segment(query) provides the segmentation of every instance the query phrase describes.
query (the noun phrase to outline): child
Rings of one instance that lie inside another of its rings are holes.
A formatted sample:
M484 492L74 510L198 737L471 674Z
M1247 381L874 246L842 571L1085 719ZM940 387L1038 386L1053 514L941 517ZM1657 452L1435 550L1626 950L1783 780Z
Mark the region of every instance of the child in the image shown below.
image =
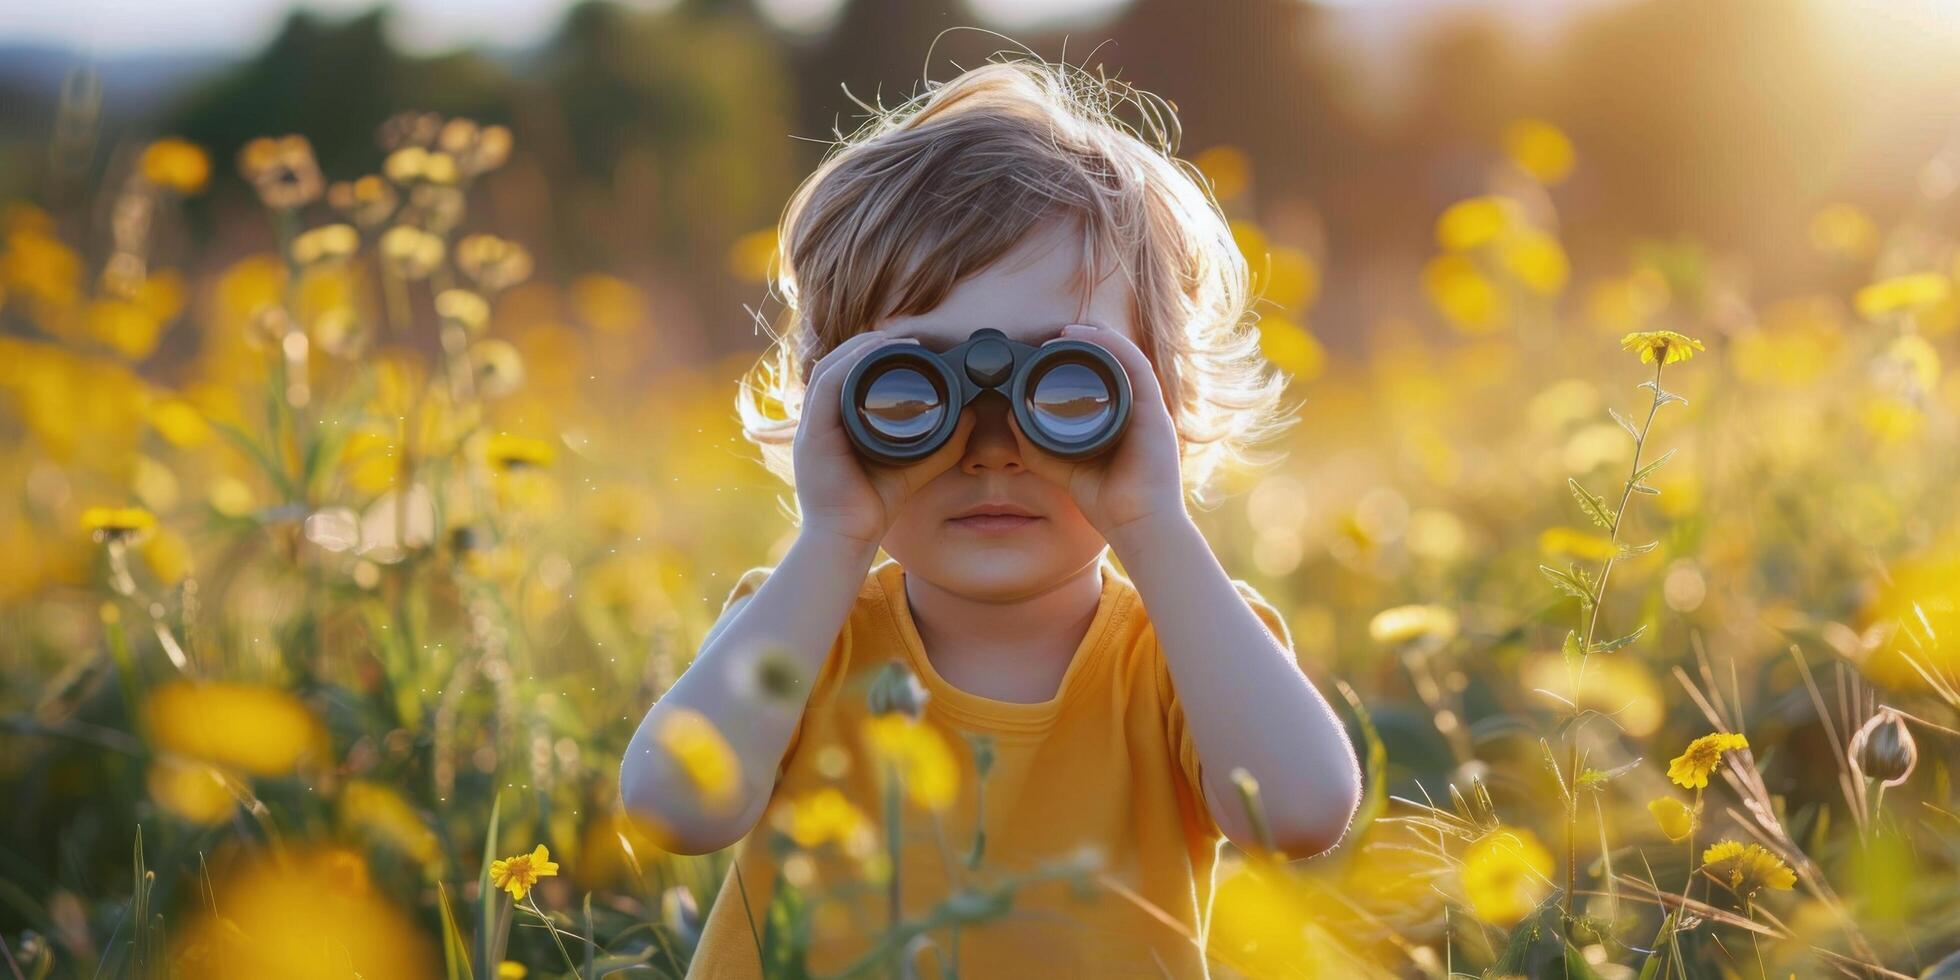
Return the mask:
M808 966L823 974L879 959L893 922L934 925L892 942L920 976L1005 977L1206 976L1204 946L1219 839L1302 857L1334 845L1359 804L1360 772L1343 726L1295 661L1285 621L1252 588L1227 576L1186 509L1217 467L1276 429L1281 378L1267 373L1247 325L1247 266L1195 171L1117 123L1106 97L1113 82L1070 78L1059 65L990 61L896 109L828 159L797 191L783 216L781 289L795 317L771 370L738 401L749 433L796 491L800 530L778 565L743 575L689 670L646 714L622 763L622 801L682 854L741 845L699 941L689 976L754 977L765 971L757 946L772 899L793 885L811 919ZM1035 449L997 393L975 399L944 448L910 467L875 466L857 453L840 422L840 385L858 358L893 342L944 352L986 326L1028 345L1069 337L1107 348L1130 377L1134 406L1123 438L1105 455L1071 463ZM723 739L740 778L718 789L705 775ZM886 787L903 793L893 864ZM1256 784L1257 821L1243 801Z

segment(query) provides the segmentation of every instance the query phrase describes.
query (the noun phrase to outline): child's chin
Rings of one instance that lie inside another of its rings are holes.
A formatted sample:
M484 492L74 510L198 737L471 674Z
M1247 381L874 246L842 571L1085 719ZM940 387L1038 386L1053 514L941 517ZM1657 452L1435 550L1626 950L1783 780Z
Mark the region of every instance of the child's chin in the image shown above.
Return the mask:
M988 545L964 545L942 546L932 561L931 579L944 588L975 599L1021 597L1050 586L1067 572L1050 549Z

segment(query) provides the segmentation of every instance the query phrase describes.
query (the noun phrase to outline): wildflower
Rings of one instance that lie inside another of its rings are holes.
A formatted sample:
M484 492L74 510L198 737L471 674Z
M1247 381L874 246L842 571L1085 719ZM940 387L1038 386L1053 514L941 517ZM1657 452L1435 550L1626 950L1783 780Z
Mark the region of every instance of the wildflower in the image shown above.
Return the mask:
M1470 257L1460 254L1438 255L1425 264L1421 277L1423 290L1434 306L1460 331L1475 334L1487 333L1502 322L1506 313L1504 299L1495 286Z
M1916 767L1917 753L1915 740L1899 713L1890 707L1881 707L1852 737L1847 752L1850 761L1857 771L1870 778L1880 780L1883 787L1894 787L1904 783Z
M1857 206L1846 203L1835 203L1823 207L1813 215L1808 226L1808 235L1811 245L1822 253L1850 258L1862 257L1871 253L1877 245L1879 232L1869 215Z
M1648 808L1654 817L1662 832L1670 841L1678 843L1693 835L1699 824L1697 810L1672 796L1656 798L1648 803Z
M466 196L460 188L430 183L420 183L410 192L407 206L402 209L400 216L403 222L415 225L434 235L445 235L460 222L466 207Z
M1475 914L1484 921L1503 926L1514 924L1528 914L1550 889L1549 876L1553 869L1551 855L1530 831L1522 828L1499 827L1481 837L1466 850L1460 873L1465 894Z
M495 887L509 892L514 900L522 900L542 877L557 876L558 864L549 860L546 846L540 843L533 852L493 861L490 871L490 880Z
M1734 840L1723 840L1707 848L1702 857L1703 871L1725 884L1748 903L1758 891L1765 887L1777 890L1791 890L1796 880L1794 872L1777 856L1754 842L1746 845Z
M1440 605L1400 605L1375 614L1370 623L1369 632L1372 639L1379 644L1389 646L1420 640L1426 640L1439 645L1454 638L1458 631L1458 618L1455 612Z
M453 159L460 177L470 178L500 167L508 159L513 142L510 130L502 125L480 126L472 120L458 117L447 122L438 133L437 141L446 155Z
M732 749L722 735L706 717L693 710L681 708L668 715L658 732L658 740L679 765L688 778L711 805L719 805L733 799L739 778L739 762Z
M1859 290L1854 299L1854 304L1860 315L1869 319L1893 312L1917 310L1943 302L1950 293L1950 284L1946 277L1938 273L1917 273L1889 278L1869 285Z
M378 243L379 252L385 266L400 278L414 280L426 277L442 262L446 247L440 237L409 225L397 225L383 234Z
M1705 350L1704 345L1699 341L1676 332L1667 330L1631 332L1625 335L1621 341L1624 351L1640 353L1642 363L1655 363L1657 359L1664 365L1685 361L1691 358L1695 352Z
M1720 767L1722 752L1748 749L1747 737L1735 733L1717 732L1695 739L1682 754L1670 761L1668 776L1676 784L1689 789L1698 789L1708 786L1708 777Z
M793 800L777 816L776 823L798 846L811 849L834 843L855 855L865 854L875 845L870 822L864 813L833 787L826 787Z
M1517 204L1503 196L1485 195L1460 201L1448 207L1438 218L1435 231L1438 245L1451 251L1465 251L1493 241L1514 225L1517 215Z
M377 175L367 175L350 182L336 182L327 189L327 200L331 206L345 215L358 226L370 229L384 222L393 212L400 199L392 184Z
M482 330L489 320L489 306L482 296L467 289L446 289L437 294L434 300L436 312L446 321L451 322L473 333Z
M245 144L239 155L239 171L254 185L264 204L277 210L291 210L311 202L322 193L323 179L309 141L303 136L289 135L278 138L260 137Z
M311 265L323 262L343 260L352 256L359 249L360 237L354 226L342 223L335 223L311 229L296 236L290 246L294 262L300 265Z
M209 179L210 165L208 157L201 147L183 139L171 137L158 140L146 146L139 160L138 169L144 179L150 183L186 195L193 194L203 189Z
M1527 118L1514 121L1507 128L1504 138L1505 152L1517 166L1539 183L1548 185L1562 182L1574 167L1575 154L1571 140L1556 125L1541 119Z
M82 514L81 523L83 530L90 532L96 542L121 541L133 541L146 536L155 529L157 523L154 514L140 507L114 508L98 507L88 507Z
M524 281L532 274L533 263L529 252L519 244L489 234L474 234L463 238L456 246L455 255L458 268L484 292L493 294Z
M528 975L528 968L521 962L510 960L504 960L498 965L497 976L498 980L524 980Z
M485 453L487 461L496 469L508 471L532 467L542 467L551 463L555 457L555 451L549 443L538 439L499 433L488 437Z
M510 394L522 386L524 375L523 361L516 347L505 341L492 339L479 342L471 347L469 354L472 374L479 395L485 398L498 398Z
M307 759L325 760L328 744L325 730L301 701L276 686L243 683L178 681L155 688L145 701L143 715L149 738L160 750L261 776L287 775Z
M893 767L911 800L918 806L933 810L943 810L955 801L958 789L958 773L956 761L944 739L928 724L895 712L873 716L865 720L863 727L864 737L873 754Z

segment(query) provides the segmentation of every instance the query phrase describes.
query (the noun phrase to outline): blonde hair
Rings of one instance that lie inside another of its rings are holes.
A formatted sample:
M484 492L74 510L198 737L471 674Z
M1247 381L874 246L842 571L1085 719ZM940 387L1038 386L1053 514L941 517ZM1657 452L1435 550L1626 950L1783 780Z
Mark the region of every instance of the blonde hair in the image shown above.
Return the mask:
M1180 134L1173 108L1130 86L1062 64L1018 60L986 62L874 116L851 137L839 141L793 194L781 218L772 272L790 323L742 383L736 406L746 434L774 473L793 484L790 453L809 369L836 345L888 318L921 314L937 306L959 282L995 262L1039 226L1060 219L1082 230L1087 257L1079 279L1084 310L1111 258L1128 281L1138 344L1154 365L1178 431L1186 493L1204 503L1221 464L1258 462L1249 449L1294 421L1278 406L1287 377L1269 369L1251 322L1247 264L1201 172L1174 154ZM1132 128L1114 113L1126 101L1139 107L1146 126Z

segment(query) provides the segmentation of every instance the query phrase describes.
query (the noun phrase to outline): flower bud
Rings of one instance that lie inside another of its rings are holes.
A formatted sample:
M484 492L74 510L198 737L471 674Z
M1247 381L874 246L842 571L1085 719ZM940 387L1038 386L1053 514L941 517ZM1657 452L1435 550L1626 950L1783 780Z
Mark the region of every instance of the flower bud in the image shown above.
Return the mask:
M870 710L874 716L900 712L915 720L922 715L928 695L916 676L899 661L891 660L882 668L871 686L868 697Z
M1890 787L1903 784L1915 767L1917 759L1916 744L1902 717L1892 708L1882 707L1853 735L1847 751L1850 761L1865 776L1879 780L1883 786Z

